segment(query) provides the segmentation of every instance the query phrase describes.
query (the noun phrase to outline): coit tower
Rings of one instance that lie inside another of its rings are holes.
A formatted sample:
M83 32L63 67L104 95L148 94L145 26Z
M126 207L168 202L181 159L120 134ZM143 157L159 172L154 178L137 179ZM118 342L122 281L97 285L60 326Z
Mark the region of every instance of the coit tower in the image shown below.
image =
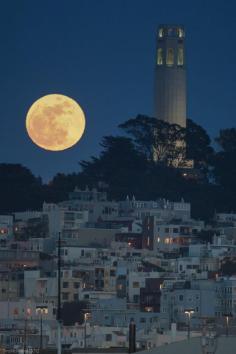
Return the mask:
M183 26L177 25L162 25L158 27L157 40L157 46L155 72L155 98L154 96L155 109L154 116L171 124L177 124L183 127L186 127L186 72L185 49L185 32Z

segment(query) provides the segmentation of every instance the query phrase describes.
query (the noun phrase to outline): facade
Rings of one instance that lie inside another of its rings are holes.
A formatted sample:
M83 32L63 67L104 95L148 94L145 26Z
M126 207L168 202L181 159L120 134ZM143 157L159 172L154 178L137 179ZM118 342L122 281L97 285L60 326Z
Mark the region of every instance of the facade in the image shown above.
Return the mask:
M185 202L183 199L177 202L173 202L165 199L162 199L146 201L136 200L134 195L131 200L127 195L126 200L119 202L119 213L124 216L129 217L133 217L138 218L142 220L148 216L154 216L158 222L164 221L168 221L174 219L189 220L191 217L191 207L190 203Z
M158 30L157 41L157 50L155 70L155 95L154 99L155 105L155 117L171 124L177 124L183 127L186 127L186 105L187 101L186 94L186 70L185 47L185 31L183 26L175 25L161 25Z
M0 215L0 240L8 238L12 238L13 236L13 216L9 215Z

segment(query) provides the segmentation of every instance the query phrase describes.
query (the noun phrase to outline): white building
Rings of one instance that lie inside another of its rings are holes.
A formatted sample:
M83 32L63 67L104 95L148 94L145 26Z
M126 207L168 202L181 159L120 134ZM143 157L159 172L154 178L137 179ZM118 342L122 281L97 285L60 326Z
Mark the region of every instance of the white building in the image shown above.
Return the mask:
M13 237L13 216L9 215L0 215L0 239L8 239Z

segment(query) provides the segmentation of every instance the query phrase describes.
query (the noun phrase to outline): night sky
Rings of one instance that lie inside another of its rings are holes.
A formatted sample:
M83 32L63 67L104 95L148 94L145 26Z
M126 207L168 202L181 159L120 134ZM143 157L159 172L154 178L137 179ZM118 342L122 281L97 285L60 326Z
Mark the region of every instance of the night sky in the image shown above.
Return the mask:
M78 161L99 153L99 143L102 136L119 133L118 124L141 113L152 116L156 30L159 24L165 23L184 24L186 31L186 41L188 80L188 117L200 124L214 137L220 128L235 126L236 110L236 48L235 41L236 25L235 21L236 3L232 1L201 1L117 0L26 0L1 1L0 28L1 39L0 74L1 103L0 107L1 127L0 131L1 137L0 162L13 163L20 163L31 169L34 174L42 176L46 182L58 172L77 172L79 168ZM85 112L87 125L85 134L79 144L67 151L54 153L42 150L34 145L28 137L25 130L25 116L30 105L39 97L51 93L60 93L70 96L79 102Z

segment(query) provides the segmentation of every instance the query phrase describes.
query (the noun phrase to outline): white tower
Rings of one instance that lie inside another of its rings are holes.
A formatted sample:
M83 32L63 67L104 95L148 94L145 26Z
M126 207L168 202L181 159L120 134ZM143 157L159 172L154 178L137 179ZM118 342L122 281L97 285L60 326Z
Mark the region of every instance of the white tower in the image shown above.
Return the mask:
M183 127L186 127L186 74L185 51L184 42L185 38L185 34L183 26L175 25L161 25L158 30L157 39L157 51L155 73L155 111L154 116L159 119L169 122L171 124L177 124Z

